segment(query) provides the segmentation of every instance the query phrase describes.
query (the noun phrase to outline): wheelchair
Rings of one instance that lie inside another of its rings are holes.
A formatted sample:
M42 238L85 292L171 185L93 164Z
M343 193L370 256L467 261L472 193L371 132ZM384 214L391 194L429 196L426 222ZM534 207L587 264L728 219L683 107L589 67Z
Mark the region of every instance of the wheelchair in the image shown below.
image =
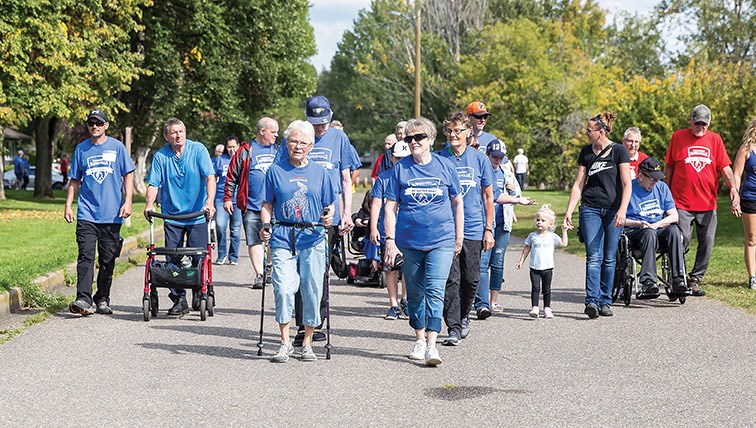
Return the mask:
M629 238L623 230L618 243L612 298L613 303L621 299L625 306L629 306L633 295L640 300L656 299L660 294L644 294L638 277L638 265L642 263L642 255L639 249L633 249ZM687 290L683 293L673 291L672 272L668 251L657 251L657 270L660 264L659 287L663 286L664 292L671 303L677 301L681 304L685 304L687 296L691 296L691 290L684 275L683 280ZM681 258L683 272L687 272L685 265L685 255Z

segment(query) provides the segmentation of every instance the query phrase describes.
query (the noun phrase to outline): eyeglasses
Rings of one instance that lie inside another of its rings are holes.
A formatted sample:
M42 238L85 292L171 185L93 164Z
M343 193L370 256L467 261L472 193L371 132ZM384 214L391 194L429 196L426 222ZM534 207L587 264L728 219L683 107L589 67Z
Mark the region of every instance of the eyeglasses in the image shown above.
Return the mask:
M308 147L311 143L304 141L291 140L287 140L286 144L291 146L295 148L304 147Z
M472 114L473 117L478 120L487 120L487 119L489 116L489 114Z
M629 144L636 145L638 145L642 142L639 140L635 140L625 139L624 141Z
M413 139L415 142L419 142L429 137L428 136L428 135L424 133L421 133L417 134L404 136L404 140L407 144L408 143L412 142Z
M87 126L92 127L100 127L104 126L105 122L93 121L88 121L87 124Z
M704 122L695 122L695 124L696 126L705 127L709 125L708 123Z
M459 128L457 129L445 129L445 131L444 131L446 135L451 135L453 134L458 136L467 131L469 129L467 128Z
M652 184L653 183L660 181L655 178L644 172L639 172L639 176L642 176L646 178L647 179L651 180Z

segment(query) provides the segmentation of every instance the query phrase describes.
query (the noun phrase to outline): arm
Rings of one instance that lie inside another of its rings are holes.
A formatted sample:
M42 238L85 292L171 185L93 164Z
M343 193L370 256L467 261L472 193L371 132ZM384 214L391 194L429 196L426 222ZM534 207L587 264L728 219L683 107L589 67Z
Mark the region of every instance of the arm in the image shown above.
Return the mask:
M208 175L206 178L206 185L207 197L205 205L204 210L208 212L210 217L214 216L215 212L214 201L216 190L216 180L214 175Z
M515 267L516 270L520 270L522 264L529 254L531 249L531 247L527 245L525 245L521 254L520 258L516 264Z
M340 234L342 235L352 229L354 225L351 218L352 194L352 187L351 172L348 168L341 171L342 181L342 198L343 198L341 207L342 213L341 217Z
M384 262L388 267L392 267L394 264L395 257L401 253L396 245L395 240L396 212L397 202L392 200L387 200L384 207L384 225L386 236L386 246L384 258Z
M741 180L744 170L746 162L750 155L750 151L747 146L743 146L737 152L734 164L733 178L734 188L738 190L741 186ZM740 208L739 193L738 194L738 202L732 200L732 214L739 218L742 213Z
M493 230L494 208L493 190L491 185L487 185L481 191L483 200L485 215L485 227L483 239L483 251L488 251L493 248L494 243Z
M454 256L458 255L461 251L464 238L464 207L461 193L455 197L451 199L452 210L455 223L455 245Z
M120 209L119 216L123 218L127 218L131 215L132 211L132 203L134 187L133 172L130 172L124 176L124 194L125 192L124 202Z
M377 245L379 244L380 240L380 236L378 228L378 224L380 213L383 203L381 198L374 197L371 202L370 212L369 227L369 237L370 241Z
M226 184L224 189L223 206L224 210L230 214L233 214L234 206L233 196L235 193L239 183L239 173L237 169L240 169L240 154L243 149L240 149L232 158L229 164L226 176Z
M158 188L152 185L148 185L146 196L146 202L145 206L144 213L145 218L149 220L147 213L154 210L153 205L156 199L158 192Z
M75 197L78 192L80 185L80 181L75 179L71 179L67 194L64 212L64 218L68 223L72 223L74 219L72 208L72 204Z
M615 226L619 227L624 225L626 216L627 209L632 193L632 185L630 175L630 167L629 163L620 163L619 166L620 177L623 189L620 205L614 220Z
M665 216L659 221L655 223L651 224L647 226L653 229L662 229L670 225L678 222L679 218L678 213L676 208L672 208L665 212Z
M568 204L567 210L562 224L571 228L573 225L571 219L573 213L580 199L586 179L586 167L579 164L574 183L572 187Z
M734 176L732 168L730 166L726 166L721 171L724 179L730 189L730 195L731 203L739 205L740 202L739 197L739 186L736 185Z
M559 245L561 247L565 247L567 246L569 242L568 237L568 230L572 227L568 227L564 225L563 224L562 229L561 241Z

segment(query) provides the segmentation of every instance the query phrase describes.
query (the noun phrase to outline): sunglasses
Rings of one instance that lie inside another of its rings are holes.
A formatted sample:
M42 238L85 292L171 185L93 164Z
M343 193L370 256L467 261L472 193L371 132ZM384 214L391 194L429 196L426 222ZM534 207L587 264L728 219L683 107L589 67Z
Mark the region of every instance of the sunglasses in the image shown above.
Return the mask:
M104 126L105 122L93 121L88 121L87 124L90 127L100 127Z
M429 137L428 136L428 135L424 133L418 133L420 134L409 135L405 136L403 140L407 143L411 143L413 139L415 142L419 142Z
M489 114L474 114L472 115L475 119L482 120L487 120L487 119L489 116Z

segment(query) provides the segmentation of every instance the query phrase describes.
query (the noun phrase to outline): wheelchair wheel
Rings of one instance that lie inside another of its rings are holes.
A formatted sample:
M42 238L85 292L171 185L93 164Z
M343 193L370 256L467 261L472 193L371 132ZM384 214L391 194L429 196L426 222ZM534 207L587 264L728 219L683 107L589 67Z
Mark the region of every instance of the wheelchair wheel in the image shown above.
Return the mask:
M150 296L151 314L153 318L157 317L158 315L159 306L159 302L157 294L156 293Z
M634 279L632 277L626 276L624 283L623 292L624 293L623 298L623 302L625 306L629 306L631 302L632 292L632 287Z
M685 303L686 301L686 296L682 296L678 298L679 302L681 305Z

